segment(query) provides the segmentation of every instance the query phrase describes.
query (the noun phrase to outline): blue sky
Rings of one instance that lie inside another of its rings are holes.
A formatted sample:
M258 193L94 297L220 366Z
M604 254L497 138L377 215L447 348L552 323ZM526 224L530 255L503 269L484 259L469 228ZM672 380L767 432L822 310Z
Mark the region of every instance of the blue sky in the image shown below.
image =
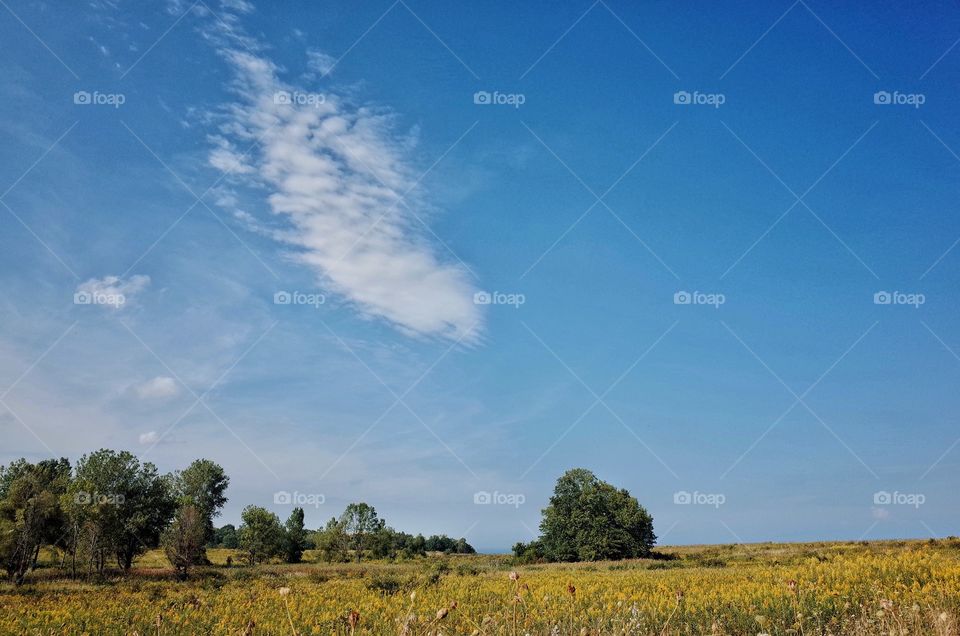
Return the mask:
M201 455L221 462L232 476L226 522L251 502L289 515L277 492L322 495L323 505L307 507L308 524L318 526L352 500L366 500L400 529L464 536L481 549L500 550L531 536L557 476L579 465L632 492L653 514L662 543L945 536L958 533L958 316L960 152L960 9L947 1L918 7L813 3L551 3L334 2L305 3L91 1L82 6L4 0L0 16L0 289L0 460L79 454L99 447L128 448L169 471ZM486 506L474 501L483 491L502 495Z

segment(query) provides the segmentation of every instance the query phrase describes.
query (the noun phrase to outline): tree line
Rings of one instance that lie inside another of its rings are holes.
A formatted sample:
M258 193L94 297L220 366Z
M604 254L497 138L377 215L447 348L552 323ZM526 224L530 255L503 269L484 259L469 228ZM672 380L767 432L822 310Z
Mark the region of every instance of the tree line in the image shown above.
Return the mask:
M429 551L468 553L475 552L464 539L454 540L442 535L426 538L392 530L367 503L352 503L321 530L311 532L304 527L304 510L296 507L283 524L275 514L259 506L248 506L242 511L240 528L228 525L216 529L214 521L226 503L229 478L221 466L207 459L197 459L183 470L161 475L152 463L142 462L130 452L102 449L83 456L73 466L66 457L32 463L22 458L0 468L0 565L15 584L22 584L28 572L36 567L43 547L53 548L59 556L59 567L71 576L102 574L114 563L123 572L129 571L136 558L150 549L161 548L180 578L186 577L192 567L209 563L205 549L212 546L235 547L250 565L277 558L298 563L306 549L318 549L324 558L332 561L359 560L366 554L376 558L425 555Z
M208 564L206 549L211 546L235 548L250 565L274 559L297 563L307 549L317 550L323 559L334 562L372 558L417 557L429 552L474 553L467 541L436 534L428 538L393 530L368 503L353 503L316 532L305 529L303 508L294 508L285 523L264 507L248 506L242 510L240 526L213 526L225 503L229 479L222 467L207 459L197 459L183 470L161 475L152 463L142 462L130 452L103 449L82 456L73 467L66 457L32 463L22 458L0 468L0 565L15 584L22 583L27 573L37 566L42 547L52 547L60 557L59 567L71 576L101 574L113 563L126 573L139 555L160 546L179 577L185 578L193 566ZM540 525L540 538L513 546L514 555L521 561L582 561L650 557L656 540L652 517L629 492L602 481L587 469L572 469L559 478Z
M217 528L208 547L242 549L254 562L281 556L288 562L298 562L305 550L316 550L322 559L329 562L346 562L354 559L359 562L365 554L373 558L411 558L425 555L429 552L440 552L448 554L472 554L476 551L464 538L453 539L445 535L413 535L390 528L371 505L362 502L349 504L340 516L331 518L323 528L313 531L303 528L303 510L297 507L282 527L279 518L256 507L247 508L241 516L243 523L239 529L230 523ZM251 545L256 545L259 549L249 550Z

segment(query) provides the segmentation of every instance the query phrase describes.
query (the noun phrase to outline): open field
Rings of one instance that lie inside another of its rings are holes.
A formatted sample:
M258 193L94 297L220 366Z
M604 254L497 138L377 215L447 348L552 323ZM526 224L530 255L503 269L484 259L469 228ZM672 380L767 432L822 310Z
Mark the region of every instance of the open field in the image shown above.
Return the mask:
M0 587L0 634L16 634L432 634L804 634L957 634L960 620L960 541L867 542L664 547L659 552L674 559L516 566L508 556L436 556L404 562L238 566L224 566L229 550L211 550L212 566L197 572L190 582L176 583L158 551L145 554L129 577L77 582L61 578L54 568L39 568L22 588Z

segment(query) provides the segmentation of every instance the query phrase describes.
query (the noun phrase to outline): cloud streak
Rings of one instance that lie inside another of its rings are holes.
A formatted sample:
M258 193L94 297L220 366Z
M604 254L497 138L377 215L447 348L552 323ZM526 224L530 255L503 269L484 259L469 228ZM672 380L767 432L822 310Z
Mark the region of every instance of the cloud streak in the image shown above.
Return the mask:
M408 334L474 342L482 316L473 301L474 289L465 266L440 260L420 221L428 208L419 188L411 157L413 138L396 134L392 114L381 109L353 105L338 95L311 93L280 79L280 70L233 25L227 30L221 25L219 51L235 73L231 86L239 101L225 106L226 117L211 139L210 164L230 174L234 183L254 184L265 190L270 211L287 222L284 229L273 232L273 237L291 247L294 259L315 272L321 285L345 300L364 317L384 320Z

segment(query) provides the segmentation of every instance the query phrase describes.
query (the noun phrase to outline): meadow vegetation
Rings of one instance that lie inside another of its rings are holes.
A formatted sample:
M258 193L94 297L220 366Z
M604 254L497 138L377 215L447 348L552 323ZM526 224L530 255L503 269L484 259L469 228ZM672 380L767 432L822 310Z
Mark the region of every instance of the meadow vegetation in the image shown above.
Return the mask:
M305 529L303 510L295 507L285 523L264 507L246 506L239 527L212 523L225 502L229 479L216 463L199 459L183 470L164 476L129 453L101 450L83 457L73 466L66 460L20 461L0 469L0 562L8 577L0 587L0 634L122 634L127 635L238 634L438 636L442 634L577 636L602 635L755 635L960 636L960 540L656 547L652 516L628 492L601 481L588 470L574 469L561 476L543 514L540 538L515 546L513 555L476 555L465 539L407 534L390 528L369 503L353 503L316 532Z
M300 564L275 562L226 566L242 562L236 550L209 549L210 565L196 568L188 582L178 582L161 550L152 550L139 557L126 575L119 570L85 582L62 577L53 551L44 551L38 568L23 586L0 586L0 634L385 634L408 635L471 634L483 635L715 634L956 635L960 616L960 539L930 541L661 547L653 558L597 562L521 564L512 556L431 554L427 557L329 564L318 551L306 551Z

